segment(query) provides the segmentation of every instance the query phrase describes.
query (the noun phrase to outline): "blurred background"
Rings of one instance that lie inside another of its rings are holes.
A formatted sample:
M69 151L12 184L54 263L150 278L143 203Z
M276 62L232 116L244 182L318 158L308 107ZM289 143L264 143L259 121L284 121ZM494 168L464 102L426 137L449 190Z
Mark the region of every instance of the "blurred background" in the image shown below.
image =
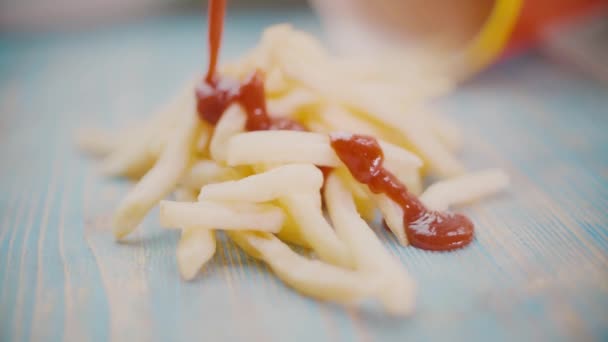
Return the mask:
M0 21L4 29L25 31L56 29L78 29L89 28L100 25L110 25L138 18L168 14L193 13L200 13L206 6L207 1L186 0L58 0L3 0L0 4ZM233 0L229 2L230 10L267 9L307 7L306 0Z
M324 34L335 50L351 54L376 52L385 49L405 51L409 48L430 50L443 56L455 75L465 78L498 61L532 47L539 47L560 59L568 61L600 79L608 80L608 17L606 10L608 1L602 0L457 0L451 1L405 0L230 0L228 13L266 12L270 17L272 12L315 14L322 25ZM184 0L5 0L0 3L0 30L5 33L30 33L94 30L101 27L110 27L147 18L167 16L202 15L207 1Z

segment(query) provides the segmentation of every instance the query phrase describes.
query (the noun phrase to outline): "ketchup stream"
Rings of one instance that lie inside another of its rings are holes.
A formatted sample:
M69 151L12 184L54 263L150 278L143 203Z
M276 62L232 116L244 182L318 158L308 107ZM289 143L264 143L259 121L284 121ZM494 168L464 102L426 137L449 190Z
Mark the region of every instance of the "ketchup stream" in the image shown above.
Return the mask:
M257 70L253 73L241 84L236 80L218 75L217 70L226 4L226 0L211 0L208 7L209 39L209 63L206 78L196 87L197 105L197 110L200 118L213 125L217 123L226 109L233 103L239 103L245 111L247 116L246 127L247 131L268 130L306 130L303 126L295 121L286 118L274 119L268 115L266 107L263 74Z
M431 250L449 250L463 247L472 241L474 233L473 223L463 215L437 212L428 210L395 176L383 167L383 153L376 139L372 137L363 135L341 136L331 136L331 146L353 176L358 181L367 185L372 192L385 194L400 206L403 211L407 237L412 245L419 248ZM268 130L296 130L303 131L307 129L297 122L287 118L275 119L268 115L265 98L263 74L256 69L242 84L236 80L218 75L217 68L226 4L226 0L210 0L208 9L209 13L209 63L205 80L196 86L197 110L200 118L213 125L217 123L226 109L232 104L237 103L241 105L247 116L245 129L249 131ZM324 167L320 169L326 175L330 168Z
M208 36L209 49L210 53L208 70L205 79L206 83L212 83L216 74L216 70L222 38L223 24L225 14L226 0L209 1L208 12L209 12L208 21L209 25Z

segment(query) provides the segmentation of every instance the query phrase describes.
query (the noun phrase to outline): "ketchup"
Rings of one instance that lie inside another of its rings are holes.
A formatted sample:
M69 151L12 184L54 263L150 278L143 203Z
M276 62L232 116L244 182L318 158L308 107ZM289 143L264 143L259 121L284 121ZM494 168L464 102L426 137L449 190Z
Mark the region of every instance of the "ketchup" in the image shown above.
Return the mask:
M442 213L428 210L416 197L408 192L406 187L391 173L383 167L383 153L376 139L372 137L360 135L345 136L331 136L331 145L340 159L358 181L368 186L372 192L385 194L401 206L404 214L404 224L408 238L411 244L419 248L431 250L451 250L465 246L472 241L474 229L471 221L463 215ZM196 87L197 109L200 118L213 125L217 123L226 109L233 103L239 103L243 108L247 116L245 129L249 131L268 130L295 130L306 131L305 127L293 120L284 118L273 118L268 115L265 98L263 74L258 69L242 82L218 75L217 70L225 10L227 0L209 0L209 64L205 79ZM325 177L332 168L322 167L322 171Z
M216 75L216 70L222 38L223 24L225 14L226 0L210 0L208 7L208 24L209 26L208 33L209 53L210 51L208 69L205 80L209 84L213 82Z
M263 74L257 70L253 73L242 83L227 77L220 77L217 73L217 62L219 58L219 51L221 44L221 40L226 3L226 0L210 0L209 5L209 31L208 35L209 43L209 64L205 79L196 87L197 109L200 118L213 125L217 123L224 112L232 103L239 103L247 114L246 130L250 131L267 130L295 130L302 131L307 129L296 121L285 118L271 118L268 114L266 107Z
M423 249L440 251L457 249L470 243L474 235L474 227L472 222L466 217L460 214L443 213L427 209L418 198L408 192L407 188L390 172L383 167L384 156L380 146L375 138L362 135L334 135L330 137L332 147L340 159L346 166L357 181L367 185L372 192L377 194L381 193L386 195L400 206L403 211L405 228L408 239L413 246Z

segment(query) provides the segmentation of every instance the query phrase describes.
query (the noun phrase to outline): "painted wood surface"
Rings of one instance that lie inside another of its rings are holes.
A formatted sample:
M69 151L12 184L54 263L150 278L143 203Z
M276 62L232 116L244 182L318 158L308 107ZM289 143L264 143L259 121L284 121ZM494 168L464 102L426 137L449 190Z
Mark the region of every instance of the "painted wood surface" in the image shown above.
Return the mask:
M419 290L417 314L408 320L395 320L369 311L359 312L309 300L288 289L270 274L267 267L245 256L231 242L223 242L210 266L192 283L180 280L175 263L176 232L159 229L156 212L149 216L143 228L127 242L116 244L110 234L109 215L129 186L126 181L102 179L94 162L83 157L72 146L72 131L82 123L95 123L111 127L147 115L195 72L202 72L204 61L204 20L198 17L176 17L149 20L94 32L0 37L0 341L161 341L184 340L213 341L230 340L273 341L480 340L577 341L608 340L608 89L563 66L547 62L532 53L492 69L437 105L462 125L467 138L462 157L471 169L499 166L510 172L514 184L505 195L462 209L474 219L479 231L471 247L451 253L436 253L401 247L383 230L377 230L383 241L418 281ZM254 43L264 25L287 20L317 33L318 27L308 14L285 13L236 15L229 18L224 56L234 56Z

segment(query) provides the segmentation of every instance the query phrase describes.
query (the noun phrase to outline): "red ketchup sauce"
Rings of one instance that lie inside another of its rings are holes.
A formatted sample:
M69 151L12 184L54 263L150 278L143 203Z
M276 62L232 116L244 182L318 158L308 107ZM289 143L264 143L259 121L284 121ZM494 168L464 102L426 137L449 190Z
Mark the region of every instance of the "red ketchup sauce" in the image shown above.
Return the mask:
M271 118L268 114L265 101L264 78L261 72L255 71L242 83L227 77L220 77L217 73L217 68L226 4L226 0L210 0L209 5L209 31L208 35L209 45L209 64L205 80L196 86L197 110L200 118L213 125L218 122L223 112L233 103L239 103L247 114L246 127L247 131L269 130L306 130L304 126L295 121L285 118Z
M385 194L402 208L404 216L404 224L409 242L414 246L422 249L439 251L456 249L467 245L473 240L474 232L474 225L468 218L460 214L443 213L427 209L417 197L408 192L407 188L390 172L383 167L384 156L381 148L376 139L370 136L358 135L343 136L334 134L331 138L331 146L356 180L367 185L372 192L378 194Z
M340 159L347 167L355 179L369 187L372 192L385 194L402 207L404 214L404 224L409 241L415 247L431 250L449 250L463 247L472 241L474 229L472 222L463 215L437 212L428 210L416 197L408 192L406 187L391 173L383 168L383 153L376 139L368 136L354 135L347 137L331 137L331 145ZM247 114L246 127L247 131L269 130L293 130L306 131L305 127L294 120L283 118L277 119L268 115L265 98L263 74L257 70L242 82L218 75L217 70L226 4L226 0L209 0L209 64L205 79L196 86L197 110L200 118L213 125L217 123L226 109L232 104L239 103ZM332 169L328 167L320 167L325 177Z

